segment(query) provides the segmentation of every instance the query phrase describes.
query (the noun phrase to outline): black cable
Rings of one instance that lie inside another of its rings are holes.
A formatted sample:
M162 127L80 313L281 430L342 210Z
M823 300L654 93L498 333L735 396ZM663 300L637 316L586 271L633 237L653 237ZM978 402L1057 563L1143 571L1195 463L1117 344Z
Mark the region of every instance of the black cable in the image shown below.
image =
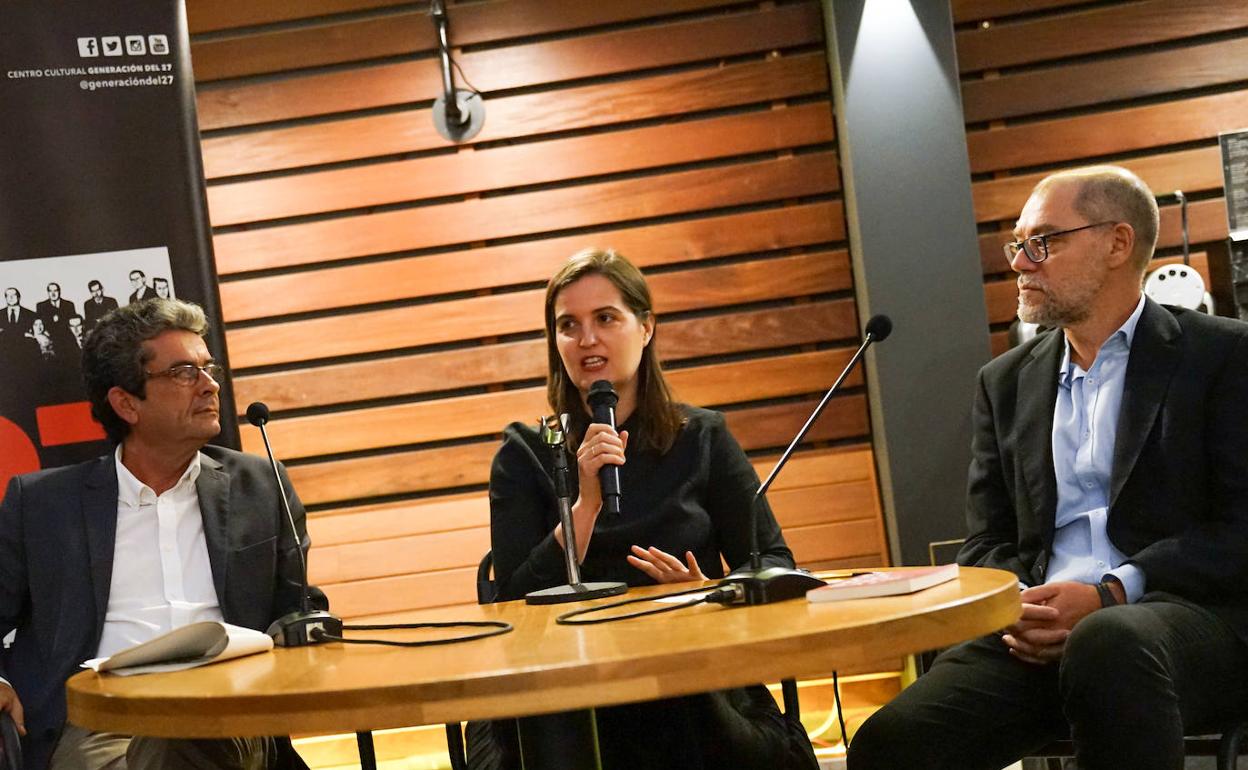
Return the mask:
M727 603L736 593L735 586L712 588L703 586L677 592L655 596L639 597L581 609L566 613L556 618L556 623L564 625L591 625L664 613L695 606L705 603ZM607 617L587 620L572 620L579 616L603 611L641 602L653 602L663 598L680 596L709 591L705 596L674 605Z
M434 21L439 37L439 52L444 54L447 61L458 71L461 78L467 86L471 93L481 97L481 92L470 82L464 73L462 68L452 55L449 40L443 39L443 33L448 30L449 19L445 6L437 3L432 3L430 7L430 14ZM449 94L450 98L454 98L454 94Z
M621 605L609 605L602 607L587 608L567 613L556 618L556 623L564 625L592 625L652 615L656 615L702 604L707 602L706 596L669 606L638 611L621 615L585 620L573 620L580 615L619 606ZM640 601L653 601L647 598Z
M849 738L847 733L839 689L838 674L834 669L833 673L834 703L837 713L839 725L842 736L842 742L845 749L848 750L849 744Z
M500 621L461 621L457 622L434 622L403 624L377 624L343 625L344 631L396 630L467 627L488 628L492 630L472 635L431 640L415 641L407 641L372 639L353 639L326 633L319 629L313 629L311 634L314 639L333 641L349 644L370 644L401 647L419 647L449 644L486 638L511 632L514 628L511 624Z
M479 96L482 94L469 80L457 60L448 54L448 59L459 74L465 85L467 85L470 92Z

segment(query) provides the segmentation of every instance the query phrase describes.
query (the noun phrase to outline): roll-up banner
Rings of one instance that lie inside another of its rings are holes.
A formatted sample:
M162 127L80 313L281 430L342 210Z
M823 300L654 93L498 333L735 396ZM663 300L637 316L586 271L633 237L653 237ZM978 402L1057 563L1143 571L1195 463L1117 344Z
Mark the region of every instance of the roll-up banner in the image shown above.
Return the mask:
M103 314L117 306L152 296L178 297L203 305L212 324L207 346L219 362L227 363L206 206L185 6L182 0L6 0L0 7L0 293L0 484L16 473L72 463L101 454L110 447L100 426L91 419L81 375L81 341ZM228 382L223 384L219 443L238 447L237 413Z

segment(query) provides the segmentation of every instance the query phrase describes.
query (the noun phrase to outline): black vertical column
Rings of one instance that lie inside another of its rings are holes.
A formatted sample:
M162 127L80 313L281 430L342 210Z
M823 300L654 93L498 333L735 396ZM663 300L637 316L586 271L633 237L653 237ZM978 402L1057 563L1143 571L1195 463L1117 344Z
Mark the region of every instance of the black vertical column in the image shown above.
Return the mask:
M906 564L928 563L928 543L962 537L970 434L970 413L976 372L989 358L988 326L971 195L970 176L949 3L935 0L825 0L824 7L856 296L861 320L885 312L895 321L893 335L866 359L873 440L893 561Z

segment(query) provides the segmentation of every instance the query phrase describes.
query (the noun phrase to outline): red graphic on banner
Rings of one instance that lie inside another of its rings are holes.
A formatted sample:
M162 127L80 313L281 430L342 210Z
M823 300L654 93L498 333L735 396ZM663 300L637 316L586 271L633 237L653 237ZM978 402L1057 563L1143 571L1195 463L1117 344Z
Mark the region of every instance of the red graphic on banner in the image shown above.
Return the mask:
M105 433L101 425L91 417L89 401L39 407L35 410L41 446L46 447L100 440L105 438Z
M10 478L23 473L39 470L41 466L35 446L25 432L18 425L0 415L0 496L1 498Z

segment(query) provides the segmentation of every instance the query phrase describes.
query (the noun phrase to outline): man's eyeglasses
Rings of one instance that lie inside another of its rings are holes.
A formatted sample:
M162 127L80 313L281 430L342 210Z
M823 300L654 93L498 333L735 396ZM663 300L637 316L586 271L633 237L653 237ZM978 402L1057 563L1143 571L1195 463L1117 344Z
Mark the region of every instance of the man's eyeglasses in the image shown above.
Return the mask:
M1064 230L1031 236L1025 239L1004 244L1004 251L1007 258L1012 263L1021 250L1032 263L1040 263L1049 258L1048 239L1073 233L1092 228L1117 223L1110 221L1104 221Z
M215 382L219 383L223 381L224 369L221 365L214 363L201 366L190 364L183 364L174 366L158 372L144 372L147 379L168 378L182 386L192 386L198 381L201 371Z

